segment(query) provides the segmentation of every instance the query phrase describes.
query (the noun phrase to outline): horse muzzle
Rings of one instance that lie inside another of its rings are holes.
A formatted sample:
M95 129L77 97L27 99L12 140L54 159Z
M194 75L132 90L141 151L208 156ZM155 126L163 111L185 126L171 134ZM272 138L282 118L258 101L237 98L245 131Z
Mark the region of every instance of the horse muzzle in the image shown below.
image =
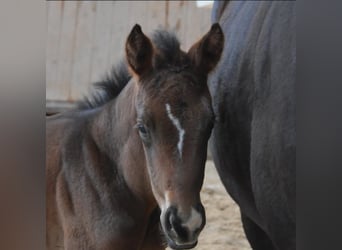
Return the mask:
M197 244L197 239L199 234L203 228L205 224L205 214L203 206L200 204L194 208L192 207L189 213L186 215L179 213L177 208L174 206L170 206L161 216L161 221L162 227L164 231L166 239L170 247L174 249L189 249L195 247Z

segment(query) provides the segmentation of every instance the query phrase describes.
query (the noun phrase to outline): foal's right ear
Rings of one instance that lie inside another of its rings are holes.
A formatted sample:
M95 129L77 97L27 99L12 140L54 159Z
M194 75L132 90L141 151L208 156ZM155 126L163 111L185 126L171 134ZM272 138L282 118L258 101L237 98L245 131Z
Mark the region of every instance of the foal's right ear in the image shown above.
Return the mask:
M126 57L130 70L139 78L145 73L152 69L153 46L149 38L145 36L141 29L140 25L136 24L131 31L126 41L125 52L126 50Z

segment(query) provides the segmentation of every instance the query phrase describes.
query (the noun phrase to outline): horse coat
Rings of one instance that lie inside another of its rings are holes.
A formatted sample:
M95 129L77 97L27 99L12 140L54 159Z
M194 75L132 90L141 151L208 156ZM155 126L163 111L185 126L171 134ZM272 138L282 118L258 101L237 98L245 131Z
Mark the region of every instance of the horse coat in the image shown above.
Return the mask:
M295 154L296 150L295 131L295 85L296 53L295 30L296 17L295 10L295 2L261 1L216 1L213 6L212 17L212 23L219 22L225 34L225 46L221 61L214 72L209 76L209 86L212 97L216 121L209 144L218 173L227 191L238 204L240 208L243 225L247 238L254 249L295 249L295 236L296 232L295 215Z

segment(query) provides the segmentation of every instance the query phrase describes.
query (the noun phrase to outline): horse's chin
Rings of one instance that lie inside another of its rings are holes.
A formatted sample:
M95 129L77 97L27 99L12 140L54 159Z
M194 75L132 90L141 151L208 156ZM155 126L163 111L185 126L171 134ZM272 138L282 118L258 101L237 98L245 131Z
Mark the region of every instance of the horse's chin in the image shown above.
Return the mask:
M195 247L196 246L198 241L196 240L195 242L187 243L181 243L183 244L177 243L168 237L166 237L167 241L168 244L170 248L177 250L186 249L191 249Z

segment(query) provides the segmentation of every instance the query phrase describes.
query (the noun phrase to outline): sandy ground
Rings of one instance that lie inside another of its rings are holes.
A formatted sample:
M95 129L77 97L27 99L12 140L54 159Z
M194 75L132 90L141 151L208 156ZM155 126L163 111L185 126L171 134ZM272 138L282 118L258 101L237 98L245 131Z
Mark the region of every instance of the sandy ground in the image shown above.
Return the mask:
M251 249L244 235L241 223L239 210L235 202L229 197L220 181L217 173L212 161L207 161L205 177L204 183L201 194L201 199L206 211L207 222L199 238L198 245L193 249L200 250L249 250ZM172 249L168 248L166 249L170 250Z

